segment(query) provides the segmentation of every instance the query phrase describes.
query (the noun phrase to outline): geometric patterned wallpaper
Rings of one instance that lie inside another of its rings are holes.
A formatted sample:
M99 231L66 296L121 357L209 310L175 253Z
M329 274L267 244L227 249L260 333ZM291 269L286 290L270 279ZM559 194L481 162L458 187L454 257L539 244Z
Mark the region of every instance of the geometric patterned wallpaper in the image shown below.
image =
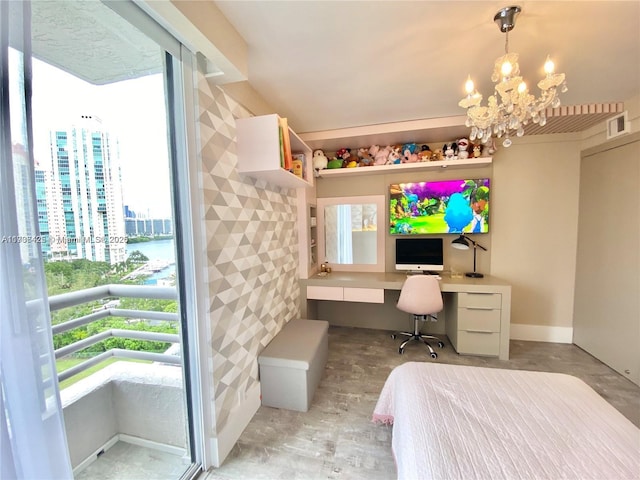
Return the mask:
M246 110L217 87L208 83L203 75L199 75L198 91L199 125L202 164L203 206L207 248L207 275L210 301L208 311L212 335L209 346L213 351L211 369L216 416L216 433L226 425L231 410L238 402L238 394L246 391L258 381L257 357L260 352L288 321L298 316L299 287L296 192L263 182L237 173L236 136L236 119L251 116Z

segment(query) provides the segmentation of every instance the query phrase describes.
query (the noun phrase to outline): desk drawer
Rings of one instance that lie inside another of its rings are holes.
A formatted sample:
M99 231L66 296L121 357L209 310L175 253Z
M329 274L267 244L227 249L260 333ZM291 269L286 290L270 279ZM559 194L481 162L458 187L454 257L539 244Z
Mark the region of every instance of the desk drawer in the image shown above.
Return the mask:
M458 329L461 330L488 332L500 332L500 328L501 310L497 310L469 308L458 308Z
M319 286L307 286L307 298L310 299L324 300L343 301L344 297L343 291L343 287Z
M360 288L344 287L344 301L356 302L371 303L384 303L384 289Z
M459 307L485 308L486 309L501 309L501 294L473 293L468 293L462 292L458 294L458 302Z
M500 338L500 333L485 333L465 331L458 331L457 338L457 344L456 348L459 354L465 354L496 356L499 356Z

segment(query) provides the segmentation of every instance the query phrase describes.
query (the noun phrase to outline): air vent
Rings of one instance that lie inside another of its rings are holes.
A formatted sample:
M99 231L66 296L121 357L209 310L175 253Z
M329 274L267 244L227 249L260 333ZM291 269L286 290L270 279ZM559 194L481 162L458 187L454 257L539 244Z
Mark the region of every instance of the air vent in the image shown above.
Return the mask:
M628 119L628 114L626 110L624 112L615 116L611 118L606 121L607 139L610 139L630 132L630 125Z

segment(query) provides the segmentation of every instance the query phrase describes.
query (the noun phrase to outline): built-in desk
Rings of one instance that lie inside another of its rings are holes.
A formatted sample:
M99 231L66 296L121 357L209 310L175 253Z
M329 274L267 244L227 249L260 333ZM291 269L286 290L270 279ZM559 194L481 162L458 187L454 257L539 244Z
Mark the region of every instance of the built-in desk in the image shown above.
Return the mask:
M511 285L490 275L480 279L466 278L451 278L443 274L440 283L445 300L445 331L455 350L461 354L497 356L506 361L509 357ZM317 276L300 280L301 290L301 317L306 318L315 318L317 310L313 303L319 301L350 302L373 304L388 304L390 298L396 298L406 278L406 274L389 272L380 273L344 272L333 272L325 276ZM388 291L395 291L396 297L387 296Z

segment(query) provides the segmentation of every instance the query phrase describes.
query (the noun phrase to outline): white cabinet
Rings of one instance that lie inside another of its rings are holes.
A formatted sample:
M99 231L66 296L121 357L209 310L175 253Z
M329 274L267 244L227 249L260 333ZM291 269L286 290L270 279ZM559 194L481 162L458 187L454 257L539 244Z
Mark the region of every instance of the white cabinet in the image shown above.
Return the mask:
M307 299L340 301L368 303L384 303L384 289L369 288L351 287L317 286L310 285L306 287L307 293Z
M275 114L267 115L238 119L237 126L238 172L255 178L262 179L272 184L288 188L311 187L313 184L312 151L289 127L285 133L289 136L292 154L301 154L305 156L303 178L281 167L280 124L279 117Z
M344 287L322 286L306 286L307 299L323 300L344 301Z
M384 303L384 289L366 288L344 287L344 301L354 302L371 303Z
M472 293L460 292L445 301L446 309L446 333L454 348L459 354L466 354L496 356L500 355L501 327L501 313L502 296L498 293Z

